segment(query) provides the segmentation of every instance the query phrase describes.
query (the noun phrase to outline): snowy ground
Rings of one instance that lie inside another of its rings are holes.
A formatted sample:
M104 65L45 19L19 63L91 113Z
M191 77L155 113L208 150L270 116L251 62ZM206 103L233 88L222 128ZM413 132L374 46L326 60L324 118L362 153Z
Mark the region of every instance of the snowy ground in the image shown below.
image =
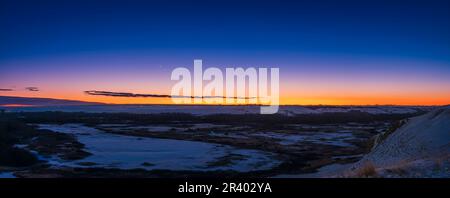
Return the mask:
M14 172L0 172L0 178L16 178L13 173Z
M383 123L378 123L376 127L368 124L361 126L361 124L344 124L322 125L308 125L304 124L300 125L291 125L293 132L288 133L277 131L267 131L263 130L255 131L250 127L212 124L208 123L195 123L197 124L192 124L187 127L175 124L169 125L138 125L140 126L121 124L123 125L111 124L100 124L95 127L104 130L112 131L116 133L124 133L137 130L145 132L149 134L154 133L174 133L193 133L193 131L203 130L200 132L195 132L196 135L203 133L209 136L222 137L240 139L269 138L272 142L287 146L296 144L309 143L329 145L344 147L350 147L354 146L350 142L360 139L354 135L354 131L375 130L385 130L388 125L384 126Z
M7 111L53 111L76 112L105 112L108 114L71 114L57 113L65 119L53 120L52 113L43 113L41 118L39 113L25 114L17 114L31 121L25 121L42 129L74 135L91 155L80 160L71 161L63 160L56 155L44 156L34 152L41 159L49 162L53 168L64 167L103 168L188 171L202 171L231 170L244 173L252 171L267 170L257 173L271 176L278 175L282 177L322 177L342 169L344 163L352 163L360 159L371 147L372 136L389 131L398 124L396 120L407 118L412 115L403 113L418 113L428 109L423 107L367 106L363 107L351 106L346 107L306 106L282 106L280 112L288 115L309 114L305 116L287 117L280 116L283 120L275 120L280 117L260 117L264 122L249 120L241 121L239 116L231 116L234 120L226 116L201 116L161 117L166 115L143 115L147 114L175 112L202 115L219 114L235 114L258 113L260 108L256 106L182 106L160 105L93 105L91 106L41 107L11 108ZM320 114L327 112L351 112L347 114L332 114L337 117L330 120L330 114ZM142 115L112 114L118 112L135 113ZM350 111L360 111L378 115L358 114ZM365 115L367 119L354 119L355 115ZM82 115L88 117L90 122L84 122ZM301 175L307 173L318 170L317 174ZM66 124L68 123L84 123L82 124Z
M444 107L430 112L424 115L412 118L403 126L390 135L361 160L350 167L346 172L342 173L345 176L358 176L359 170L363 169L369 165L375 168L376 176L387 177L450 177L450 107Z
M340 177L374 177L397 178L450 178L450 107L442 107L420 116L409 119L406 124L392 133L359 161L353 164L332 164L318 169L317 172L308 174L283 174L275 176L277 178L307 178Z
M38 128L51 130L57 132L72 134L76 136L79 141L85 145L87 151L94 154L81 160L71 161L64 161L56 158L50 159L50 163L57 166L78 166L101 167L126 169L141 168L149 170L156 169L181 170L233 170L242 172L269 169L279 164L279 163L270 153L254 150L233 148L235 147L200 142L151 138L125 136L106 133L96 129L84 126L80 124L47 125L41 124ZM217 160L228 158L232 161L228 163L222 164Z
M258 136L269 137L280 141L277 141L282 145L290 145L300 143L308 142L318 144L335 145L333 146L349 147L354 146L346 141L355 139L351 131L345 131L343 132L330 133L318 132L314 132L299 134L284 134L268 132L264 133L258 133L250 135L252 136Z

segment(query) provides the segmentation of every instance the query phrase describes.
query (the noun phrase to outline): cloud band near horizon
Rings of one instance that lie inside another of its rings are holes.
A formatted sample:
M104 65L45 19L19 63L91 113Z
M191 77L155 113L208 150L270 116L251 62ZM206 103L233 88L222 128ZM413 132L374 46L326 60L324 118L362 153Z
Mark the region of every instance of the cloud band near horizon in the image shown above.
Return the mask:
M97 96L121 97L139 97L158 98L220 98L227 99L225 98L240 99L248 99L257 98L255 97L235 97L215 96L183 96L177 95L157 94L139 94L124 92L118 92L104 91L90 90L88 91L84 91L85 94Z

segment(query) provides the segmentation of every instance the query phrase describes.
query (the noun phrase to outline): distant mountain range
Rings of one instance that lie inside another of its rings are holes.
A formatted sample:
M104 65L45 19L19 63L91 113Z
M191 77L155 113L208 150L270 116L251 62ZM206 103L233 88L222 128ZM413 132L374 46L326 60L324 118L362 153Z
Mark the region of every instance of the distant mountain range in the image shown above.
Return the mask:
M0 96L0 106L16 105L31 106L66 106L87 105L97 105L102 104L104 103L87 102L72 100L55 99L47 98L36 98L20 97Z

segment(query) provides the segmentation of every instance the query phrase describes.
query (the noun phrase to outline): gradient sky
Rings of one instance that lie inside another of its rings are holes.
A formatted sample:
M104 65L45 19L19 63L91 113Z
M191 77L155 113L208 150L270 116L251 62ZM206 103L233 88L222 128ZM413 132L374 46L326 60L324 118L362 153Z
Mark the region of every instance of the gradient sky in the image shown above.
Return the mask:
M89 1L46 1L0 0L0 95L9 96L43 97L114 103L170 103L170 99L112 97L87 95L83 91L96 90L119 92L169 94L174 81L170 81L170 75L173 68L182 66L192 68L194 59L203 59L204 67L280 67L281 104L372 104L431 105L450 104L450 1L330 1L305 1L301 2L277 1ZM25 87L37 87L38 91L31 91Z

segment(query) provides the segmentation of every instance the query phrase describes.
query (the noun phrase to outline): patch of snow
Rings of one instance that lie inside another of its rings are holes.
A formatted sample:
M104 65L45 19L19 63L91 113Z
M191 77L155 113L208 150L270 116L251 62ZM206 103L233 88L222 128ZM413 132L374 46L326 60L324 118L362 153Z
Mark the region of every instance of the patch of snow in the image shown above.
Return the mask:
M22 149L27 147L29 145L23 144L17 144L13 145L15 148L19 148Z
M305 142L310 142L318 144L322 144L338 146L345 147L352 147L352 144L345 142L348 140L356 139L350 131L343 131L341 132L334 133L328 132L314 132L299 134L288 134L269 132L263 132L252 134L252 136L266 137L280 140L279 143L283 145L290 145Z
M221 132L217 132L211 131L208 135L219 137L224 137L240 139L248 139L249 137L243 134L236 132L229 132L225 133Z
M12 173L14 172L0 172L0 178L18 178Z
M158 126L151 125L147 126L135 126L121 127L117 127L109 128L107 129L115 130L126 131L135 130L151 132L167 132L173 129L175 129L174 127L166 126Z

